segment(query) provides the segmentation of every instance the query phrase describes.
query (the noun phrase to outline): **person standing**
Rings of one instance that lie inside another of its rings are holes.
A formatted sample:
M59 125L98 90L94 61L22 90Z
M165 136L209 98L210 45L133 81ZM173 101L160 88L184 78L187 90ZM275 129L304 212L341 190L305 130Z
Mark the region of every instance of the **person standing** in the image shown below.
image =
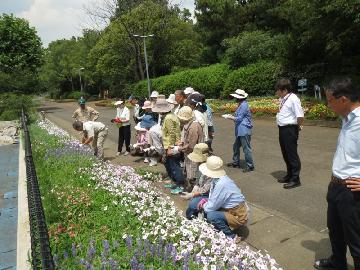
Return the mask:
M175 108L174 113L176 115L178 114L179 110L183 107L185 103L187 98L183 90L176 90L175 93L175 101L177 102L178 106Z
M134 96L130 96L129 99L129 101L133 107L133 119L136 125L139 121L140 123L140 116L142 113L142 109L140 105L139 104L139 100L138 98Z
M304 112L299 98L292 91L291 83L289 79L279 79L275 85L276 94L280 97L280 102L279 111L276 116L276 119L279 130L279 141L283 158L286 164L287 172L286 176L282 179L278 179L278 183L286 183L282 186L286 189L289 189L297 187L301 185L300 178L301 162L297 150L299 132L302 128L304 117Z
M75 110L72 116L73 119L74 117L76 121L86 122L87 121L95 121L97 120L99 116L99 112L89 106L86 106L86 101L84 98L80 98L78 102L79 106L79 108Z
M88 145L91 143L94 151L94 155L101 159L105 158L104 157L104 142L108 134L108 129L103 123L99 122L87 121L88 122L76 121L73 124L73 128L78 131L82 131L83 133L82 143Z
M347 264L346 253L348 245L352 258L353 256L355 270L360 270L360 164L360 89L351 78L339 78L331 81L329 85L325 87L328 106L337 114L343 118L342 123L342 127L338 139L336 151L333 159L332 172L332 176L328 187L327 198L328 207L327 216L327 226L329 230L329 236L332 249L332 257L325 259L321 259L315 262L314 267L318 269L328 269L347 270Z
M248 95L245 91L241 89L236 89L235 93L229 94L238 101L238 107L236 111L234 116L230 115L224 118L233 120L235 123L235 141L233 145L233 161L227 164L228 167L240 167L240 147L242 147L244 153L246 164L246 168L243 169L243 172L247 173L248 172L254 171L254 164L252 154L251 143L250 145L253 125L252 122L252 117L247 100Z
M116 111L116 115L115 119L120 122L119 127L118 148L117 154L115 155L119 156L122 154L122 150L124 142L125 142L125 147L126 147L125 151L122 155L127 156L130 152L130 141L131 137L130 120L130 113L129 109L125 106L125 104L123 100L121 100L114 103L117 108Z

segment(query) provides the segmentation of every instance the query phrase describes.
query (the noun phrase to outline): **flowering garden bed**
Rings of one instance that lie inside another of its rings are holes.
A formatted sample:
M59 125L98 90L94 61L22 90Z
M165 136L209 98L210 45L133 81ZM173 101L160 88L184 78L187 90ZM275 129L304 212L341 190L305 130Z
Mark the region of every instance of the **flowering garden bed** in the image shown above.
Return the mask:
M52 250L57 269L281 269L268 254L251 250L246 244L236 245L232 239L228 239L223 233L217 232L206 222L200 219L188 221L179 212L172 201L154 188L151 182L143 178L155 179L145 173L137 174L132 167L114 165L94 159L89 148L81 145L65 132L46 120L31 126L33 151L49 232Z

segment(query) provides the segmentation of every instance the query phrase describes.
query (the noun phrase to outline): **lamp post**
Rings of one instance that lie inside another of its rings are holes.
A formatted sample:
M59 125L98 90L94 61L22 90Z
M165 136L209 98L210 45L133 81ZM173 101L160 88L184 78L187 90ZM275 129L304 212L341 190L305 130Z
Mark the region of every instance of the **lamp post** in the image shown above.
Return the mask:
M83 89L81 75L81 71L85 69L86 68L82 67L80 68L79 69L79 73L80 87L81 93L83 93Z
M145 64L146 68L147 80L148 89L149 97L150 99L151 91L150 86L150 82L148 68L147 54L146 47L146 38L155 36L153 34L147 35L137 35L135 34L132 36L136 37L143 38L144 50Z

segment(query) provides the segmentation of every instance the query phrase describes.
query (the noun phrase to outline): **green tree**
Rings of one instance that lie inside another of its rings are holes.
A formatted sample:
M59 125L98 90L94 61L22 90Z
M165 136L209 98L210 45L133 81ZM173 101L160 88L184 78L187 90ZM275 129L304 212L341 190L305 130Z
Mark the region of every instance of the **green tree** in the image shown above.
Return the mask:
M42 51L40 38L37 35L35 29L30 27L27 21L23 19L17 18L12 15L3 14L0 17L0 91L18 91L26 93L37 91L37 71L42 62Z

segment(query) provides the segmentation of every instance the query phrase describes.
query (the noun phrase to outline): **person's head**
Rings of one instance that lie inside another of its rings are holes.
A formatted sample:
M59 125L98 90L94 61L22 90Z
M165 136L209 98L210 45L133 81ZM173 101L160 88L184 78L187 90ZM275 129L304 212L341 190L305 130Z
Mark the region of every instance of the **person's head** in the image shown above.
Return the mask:
M78 131L83 131L83 122L79 121L75 121L73 124L73 128Z
M120 101L116 101L114 105L118 108L124 108L125 106L125 102L122 100L118 100Z
M85 99L81 97L78 101L78 103L81 109L85 109L86 105L84 104L86 104L86 100Z
M144 116L139 124L141 128L148 130L153 126L157 124L154 120L152 115L144 115Z
M143 107L142 105L142 109L146 112L150 112L152 109L152 105L151 101L145 101Z
M194 115L195 116L192 108L188 106L183 106L179 111L177 115L181 123L185 124L189 122L194 119Z
M150 96L150 100L152 101L156 101L158 96L159 96L159 92L155 91L152 91L151 95Z
M360 106L360 90L359 85L354 82L352 78L348 77L342 77L331 80L327 86L325 86L325 90L328 106L337 114L344 117L348 115L354 108Z
M248 96L248 92L247 94L244 90L240 89L236 89L235 92L235 93L230 94L230 96L236 99L239 104L246 100Z
M209 156L209 148L207 144L205 143L200 143L195 145L193 151L188 156L188 158L192 161L197 163L201 163L206 162L206 161Z
M138 104L139 99L135 96L130 96L129 99L131 105L134 106L137 104Z
M274 88L275 88L276 94L277 95L280 97L285 97L287 94L293 92L291 82L289 79L283 78L277 81Z
M161 95L160 94L156 101L152 109L153 112L158 113L161 115L164 115L170 112L174 107L174 105L167 102L165 98L165 96Z
M187 99L185 105L190 107L194 110L198 110L202 111L203 99L204 101L204 96L200 94L191 94Z
M186 96L183 90L176 90L175 93L175 99L177 103L182 105L184 104L186 100Z
M140 121L135 127L136 132L139 134L145 133L149 128L142 127Z
M192 94L193 94L194 90L192 87L187 87L184 89L184 93L186 96L187 97Z
M217 156L211 156L207 158L206 163L202 163L199 167L199 170L202 174L211 178L219 178L226 175L226 173L224 169L223 168L223 162L221 158Z

